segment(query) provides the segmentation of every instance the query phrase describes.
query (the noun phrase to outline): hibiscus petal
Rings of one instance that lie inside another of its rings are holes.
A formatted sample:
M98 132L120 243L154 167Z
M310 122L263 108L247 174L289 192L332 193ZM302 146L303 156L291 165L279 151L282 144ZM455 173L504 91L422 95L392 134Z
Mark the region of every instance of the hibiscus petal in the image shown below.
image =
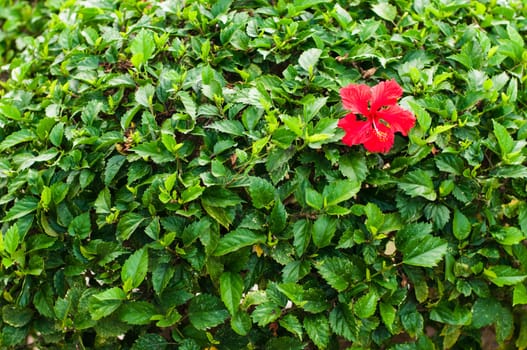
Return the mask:
M388 106L396 104L398 99L402 96L403 90L395 80L389 80L378 84L371 89L371 111L375 111L379 110L382 106Z
M365 142L369 136L369 133L371 133L371 125L369 122L357 120L355 115L352 112L342 119L340 119L337 125L346 132L346 133L342 140L343 143L350 146L355 145L361 144Z
M383 120L388 123L392 130L392 132L400 132L406 136L408 132L415 124L416 119L412 113L408 110L404 109L397 105L393 105L385 109L381 110L376 113L376 117Z
M364 143L364 147L370 152L381 153L387 153L392 147L394 143L394 134L392 130L386 126L380 124L375 131L374 129L370 134L368 138Z
M370 112L368 108L368 105L371 98L371 90L369 86L361 84L351 84L339 90L344 108L349 110L354 113L359 113L365 116L369 116Z

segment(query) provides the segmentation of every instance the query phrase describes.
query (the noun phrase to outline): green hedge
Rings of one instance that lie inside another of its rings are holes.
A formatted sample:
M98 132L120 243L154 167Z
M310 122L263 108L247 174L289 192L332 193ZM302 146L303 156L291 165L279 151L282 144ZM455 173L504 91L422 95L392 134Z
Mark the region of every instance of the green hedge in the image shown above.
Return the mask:
M527 246L526 89L526 8L521 1L399 0L389 2L310 0L139 1L135 0L33 1L0 0L0 268L1 298L0 348L23 349L28 342L41 349L452 349L479 349L490 338L505 347L527 348ZM415 114L417 121L407 138L396 133L394 147L386 154L368 152L360 145L349 147L341 142L345 132L336 125L346 114L338 91L351 83L371 86L393 79L405 89L399 105Z

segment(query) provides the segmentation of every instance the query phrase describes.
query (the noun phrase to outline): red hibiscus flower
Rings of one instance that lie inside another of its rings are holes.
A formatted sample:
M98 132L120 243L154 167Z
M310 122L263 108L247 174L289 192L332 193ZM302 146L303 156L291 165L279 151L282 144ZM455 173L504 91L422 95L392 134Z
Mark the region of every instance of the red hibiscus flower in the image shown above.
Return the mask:
M344 108L351 112L338 122L338 127L342 128L346 133L342 140L348 146L363 144L367 151L385 153L389 151L394 144L394 132L399 132L406 136L408 132L415 124L415 117L411 112L397 105L397 100L402 96L403 90L394 79L379 84L371 88L362 84L351 84L341 89L340 93ZM363 115L358 119L357 114Z

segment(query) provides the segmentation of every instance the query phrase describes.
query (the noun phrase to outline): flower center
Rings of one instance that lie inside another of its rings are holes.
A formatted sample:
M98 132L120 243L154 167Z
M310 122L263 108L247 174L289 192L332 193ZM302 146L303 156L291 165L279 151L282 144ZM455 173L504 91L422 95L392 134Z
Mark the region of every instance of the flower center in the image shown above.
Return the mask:
M375 129L374 131L377 137L380 142L386 142L388 138L388 133Z
M386 142L388 138L388 133L380 130L378 129L376 124L374 120L372 120L372 124L373 128L378 140L381 142ZM385 125L389 128L390 127L389 124L387 124ZM380 121L381 123L383 122L381 121Z

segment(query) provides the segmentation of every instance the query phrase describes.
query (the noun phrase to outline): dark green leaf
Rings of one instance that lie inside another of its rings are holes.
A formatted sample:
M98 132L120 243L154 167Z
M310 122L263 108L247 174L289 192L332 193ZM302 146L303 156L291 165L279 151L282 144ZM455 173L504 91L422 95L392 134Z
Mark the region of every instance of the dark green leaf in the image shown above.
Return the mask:
M265 243L267 239L265 235L255 233L246 229L240 228L226 234L225 236L221 237L215 250L213 254L216 256L221 256L238 250L242 248L247 246L251 246L258 243Z
M327 348L329 341L330 331L328 319L322 314L318 314L314 315L309 315L305 317L303 322L305 330L309 337L318 348Z
M135 213L125 213L119 221L117 225L117 234L118 238L122 241L129 239L132 234L139 226L145 219L142 215Z
M221 299L233 317L237 312L241 300L244 287L243 281L240 275L236 273L228 272L224 272L220 277L220 289Z
M193 298L189 304L188 315L190 321L194 327L200 330L205 330L216 326L224 322L227 318L229 314L227 310L224 308L222 303L219 298L209 294L200 294Z

